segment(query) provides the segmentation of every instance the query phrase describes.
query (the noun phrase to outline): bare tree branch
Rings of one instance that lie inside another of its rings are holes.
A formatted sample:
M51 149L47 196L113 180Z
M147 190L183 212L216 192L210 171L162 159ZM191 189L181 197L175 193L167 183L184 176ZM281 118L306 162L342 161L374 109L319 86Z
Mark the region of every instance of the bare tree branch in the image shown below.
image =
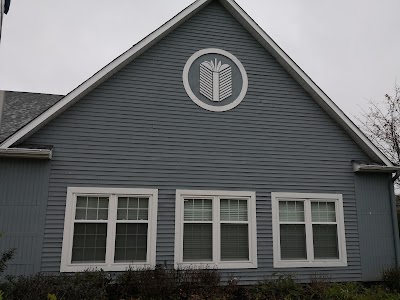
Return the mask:
M386 94L382 102L369 101L370 107L366 110L362 109L361 117L357 117L361 128L364 132L379 149L395 164L400 165L400 87L396 83L393 95Z

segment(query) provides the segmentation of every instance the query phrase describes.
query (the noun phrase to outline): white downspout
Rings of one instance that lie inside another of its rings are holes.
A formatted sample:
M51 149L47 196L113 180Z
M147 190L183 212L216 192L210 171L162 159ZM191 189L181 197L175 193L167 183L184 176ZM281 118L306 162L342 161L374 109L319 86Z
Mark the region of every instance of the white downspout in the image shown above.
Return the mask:
M4 0L0 0L0 45L1 43L2 28L2 24L4 13L4 8L5 2Z
M3 111L5 99L5 91L0 90L0 131L2 127Z
M3 110L5 99L5 92L0 90L0 129L1 131L2 118L3 114ZM0 0L0 45L1 45L2 27L3 18L4 14L4 8L5 2L4 0Z

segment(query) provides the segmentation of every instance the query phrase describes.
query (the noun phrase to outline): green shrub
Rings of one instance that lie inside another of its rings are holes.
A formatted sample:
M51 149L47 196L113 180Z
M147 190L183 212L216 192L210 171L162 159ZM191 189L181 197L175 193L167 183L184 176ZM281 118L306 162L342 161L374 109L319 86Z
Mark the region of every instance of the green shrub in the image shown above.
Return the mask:
M141 297L144 299L162 299L163 296L166 299L170 299L170 295L174 294L177 287L174 277L174 273L171 271L160 267L158 267L154 270L148 269L136 270L130 269L125 272L118 274L115 281L116 293L121 299L129 299L133 297Z
M103 271L93 271L89 270L84 272L71 275L67 275L51 276L42 274L38 274L31 276L7 277L5 282L0 283L0 289L4 291L4 298L8 300L39 300L48 299L49 294L56 296L57 300L68 300L72 299L89 300L104 300L108 299L107 289L111 282L111 277Z
M201 269L191 268L176 270L159 265L153 270L148 269L138 270L129 269L128 271L118 274L115 280L115 293L118 299L129 299L134 297L142 299L160 299L164 300L175 299L187 299L199 297L198 299L214 299L220 292L220 276L218 271L213 269Z
M57 300L57 299L56 295L52 294L48 294L47 299L48 300Z
M250 296L251 296L247 288L244 287L239 285L239 282L237 278L233 277L229 279L221 292L223 293L223 298L221 295L221 299L228 300L250 300Z
M306 295L306 298L310 300L325 300L325 293L326 291L329 287L331 283L330 281L330 277L328 276L329 275L317 273L310 277L310 283L304 286Z
M382 275L383 284L392 291L400 292L400 268L390 268L386 270L385 270Z
M17 249L11 249L4 252L0 255L0 275L5 271L7 267L7 263L14 257L16 250ZM1 238L3 234L1 232L0 234L0 238Z
M170 268L158 266L153 270L145 269L137 271L132 269L116 274L113 279L107 272L89 270L81 273L53 276L39 274L31 276L9 277L0 283L0 300L71 300L162 300L380 300L400 300L400 294L384 285L374 285L368 288L360 283L331 283L328 277L319 276L311 279L310 284L299 284L292 275L279 275L248 288L241 286L236 278L231 278L222 286L219 271L212 269L202 269L190 268L178 270ZM395 277L392 273L390 278Z
M347 283L333 283L328 286L323 295L324 298L328 300L328 299L337 300L350 300L357 299L356 297L364 292L364 287L359 283L353 282L349 282Z
M300 299L304 299L305 295L305 290L300 284L295 282L293 275L278 275L276 279L271 280L258 283L253 289L252 294L253 299L258 300L262 300L266 299L271 300L283 300Z
M378 300L376 299L383 300L399 300L400 298L400 294L389 291L386 287L379 285L375 285L368 289L364 289L363 293L358 295L353 299L358 300Z

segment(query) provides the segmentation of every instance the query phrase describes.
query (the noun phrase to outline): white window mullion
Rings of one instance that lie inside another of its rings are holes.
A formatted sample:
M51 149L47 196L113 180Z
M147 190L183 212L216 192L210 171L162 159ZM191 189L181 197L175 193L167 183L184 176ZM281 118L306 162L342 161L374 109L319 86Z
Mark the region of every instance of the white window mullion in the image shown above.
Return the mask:
M341 225L345 223L342 221L344 217L338 212L340 212L340 208L339 201L336 201L335 204L336 227L337 233L338 245L339 257L343 257L342 258L346 256L346 260L347 260L346 249L343 249L343 242L344 238L342 232L345 232L344 227L342 230Z
M305 220L306 240L307 256L307 260L309 261L313 261L314 259L313 239L312 228L312 222L311 207L311 203L309 199L304 200Z
M182 235L181 233L180 238L180 249L182 249L181 253L180 254L180 261L183 262L183 254L184 236L184 230L185 226L184 217L184 201L185 201L184 197L182 197L179 202L181 203L179 205L181 209L180 212L180 220L181 220L180 224L179 224Z
M114 263L115 243L116 227L117 205L117 197L114 193L114 195L110 195L109 202L108 221L106 251L106 265L110 266Z
M221 260L220 234L220 198L218 197L213 197L213 261L218 264Z
M274 244L273 247L276 251L275 256L277 257L277 261L281 261L281 240L280 236L281 236L280 230L280 226L279 207L279 199L276 199L276 201L272 199L270 200L273 201L272 207L272 211L273 217L272 215L273 227L273 235L275 235L276 247Z
M65 216L66 220L70 219L72 226L71 225L71 230L69 236L69 245L71 245L68 249L68 263L72 261L72 251L74 234L75 226L76 208L77 198L76 194L72 194L73 200L72 211L68 211L67 207Z
M249 197L246 202L247 204L247 223L246 221L248 228L248 236L249 260L252 260L253 252L253 248L254 246L252 242L252 231L253 229L251 225L252 225L250 221L251 219L251 213L253 212L252 207L251 200ZM256 205L256 203L253 204ZM254 212L256 212L255 210Z
M150 262L150 264L154 263L155 265L155 261L153 262L151 262L152 251L153 249L152 248L153 246L151 242L151 238L153 235L153 229L151 220L155 217L156 218L157 218L157 212L155 216L154 217L154 212L153 215L150 215L151 212L153 212L153 207L152 208L153 202L153 198L150 194L148 197L148 209L147 228L147 246L146 261L149 262ZM154 236L155 236L157 235L154 232ZM156 237L155 238L156 241Z

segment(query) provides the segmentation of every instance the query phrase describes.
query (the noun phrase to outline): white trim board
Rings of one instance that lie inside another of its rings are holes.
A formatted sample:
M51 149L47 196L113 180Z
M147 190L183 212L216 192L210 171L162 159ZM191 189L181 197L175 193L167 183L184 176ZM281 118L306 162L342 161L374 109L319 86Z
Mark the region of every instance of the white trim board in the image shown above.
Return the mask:
M234 0L218 0L253 36L283 67L315 100L350 136L371 158L388 166L393 166L392 162L382 153L342 111L307 75L264 31ZM114 60L72 91L56 104L19 130L3 142L0 146L0 148L8 148L15 144L24 140L60 114L92 90L110 77L161 39L200 10L212 0L198 0L185 9L120 56Z

